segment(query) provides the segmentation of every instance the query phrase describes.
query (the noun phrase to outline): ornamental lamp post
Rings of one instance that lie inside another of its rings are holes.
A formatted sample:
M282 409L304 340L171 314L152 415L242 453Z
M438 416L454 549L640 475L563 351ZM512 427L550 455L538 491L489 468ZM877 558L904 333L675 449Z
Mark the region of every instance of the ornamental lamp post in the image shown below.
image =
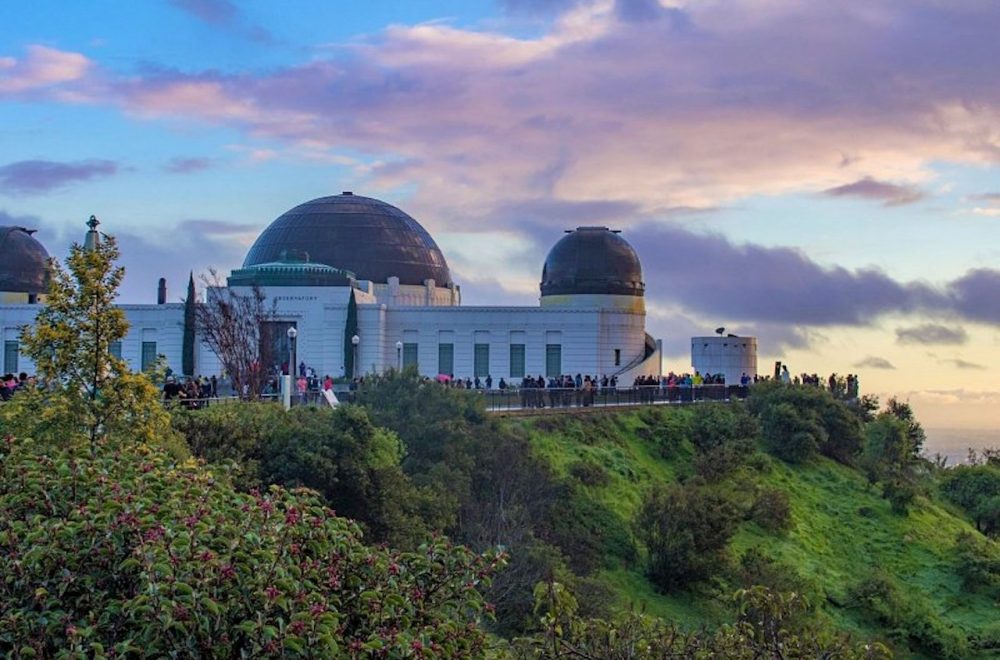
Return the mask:
M360 341L360 337L356 334L352 336L351 341L353 348L352 375L352 379L357 377L358 363L358 349Z
M403 344L400 340L396 342L397 360L397 369L400 373L402 370L402 352Z

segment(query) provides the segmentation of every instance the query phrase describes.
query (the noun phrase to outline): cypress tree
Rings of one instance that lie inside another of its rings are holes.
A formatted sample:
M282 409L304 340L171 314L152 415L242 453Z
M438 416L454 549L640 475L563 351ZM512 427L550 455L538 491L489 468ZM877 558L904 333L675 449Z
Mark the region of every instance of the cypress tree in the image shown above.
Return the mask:
M344 359L345 371L344 376L348 378L352 377L354 373L354 347L351 340L358 332L357 305L353 288L352 288L348 305L344 339Z
M182 353L182 373L187 376L193 376L195 368L195 343L196 303L195 286L192 272L189 277L187 296L185 302Z

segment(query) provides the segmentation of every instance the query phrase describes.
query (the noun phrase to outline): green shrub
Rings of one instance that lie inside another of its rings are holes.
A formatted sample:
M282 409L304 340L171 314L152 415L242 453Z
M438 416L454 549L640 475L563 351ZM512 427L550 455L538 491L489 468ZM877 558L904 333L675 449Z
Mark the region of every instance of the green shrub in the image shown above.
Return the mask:
M1000 531L1000 468L990 464L981 464L977 465L961 465L947 471L941 485L941 489L947 498L967 511L972 518L978 530L986 534L995 535Z
M736 444L741 445L754 441L760 435L760 429L756 419L751 415L743 404L737 403L726 404L714 403L696 407L690 426L690 438L697 450L704 452L717 448Z
M958 536L955 547L957 572L962 577L964 588L970 591L978 591L994 597L1000 597L1000 546L994 541L969 532L963 532Z
M357 526L336 516L308 491L291 492L275 487L264 493L238 493L226 479L194 464L172 465L162 452L131 444L98 447L96 452L74 444L52 445L8 437L0 450L0 648L3 654L50 657L62 653L76 656L223 657L335 656L349 653L407 655L419 647L437 655L464 656L483 652L486 636L475 624L484 606L478 590L499 561L436 541L411 554L363 546Z
M813 457L819 447L826 439L826 432L814 416L803 413L790 403L782 402L767 406L762 415L763 437L764 447L768 452L789 463L801 463Z
M549 509L547 520L541 527L539 534L542 539L562 550L568 564L577 574L587 575L599 568L631 563L635 560L636 550L627 526L616 513L600 502L590 497L581 489L568 486L561 490Z
M790 386L777 382L758 383L752 388L748 404L750 411L761 419L764 427L764 441L769 444L769 451L790 462L802 462L816 451L843 463L851 464L862 447L862 426L856 411L824 389L811 386ZM795 413L791 415L787 409L779 412L773 409L783 404L790 406ZM776 430L780 437L771 437Z
M707 577L719 570L725 564L725 551L737 523L737 509L729 500L706 489L690 485L685 486L672 484L650 491L635 522L637 535L645 543L649 557L649 578L662 590L671 591Z
M939 615L932 610L926 599L913 592L905 592L890 575L875 569L849 588L848 597L852 604L875 618L879 624L890 629L895 639L913 648L938 658L968 658L969 645L966 636L958 629L944 622Z
M395 435L374 425L364 409L354 406L336 408L304 406L287 411L276 405L240 402L213 406L203 410L174 410L172 423L185 437L194 454L211 462L236 461L238 473L233 479L244 489L277 484L292 488L302 486L316 490L340 513L360 523L373 541L414 548L427 537L427 527L440 528L445 524L441 518L424 520L425 502L432 495L415 487L401 469L403 447Z
M750 509L750 518L764 529L774 532L785 532L792 526L790 499L785 491L775 488L763 488L758 492Z
M588 460L584 460L572 464L569 469L570 475L585 485L590 486L605 486L609 483L610 478L605 469L597 463Z

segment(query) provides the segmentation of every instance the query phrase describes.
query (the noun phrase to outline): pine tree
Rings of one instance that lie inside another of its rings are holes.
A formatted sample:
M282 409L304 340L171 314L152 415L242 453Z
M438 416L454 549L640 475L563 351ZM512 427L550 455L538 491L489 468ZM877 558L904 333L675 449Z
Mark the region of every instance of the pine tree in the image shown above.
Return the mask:
M184 310L183 342L182 347L182 371L185 376L193 376L195 369L195 337L196 315L196 301L195 286L192 272L189 276L189 280Z
M348 306L345 326L344 345L344 353L345 377L349 378L353 377L355 371L354 358L354 353L355 349L351 339L357 334L358 330L357 305L353 288L352 287Z

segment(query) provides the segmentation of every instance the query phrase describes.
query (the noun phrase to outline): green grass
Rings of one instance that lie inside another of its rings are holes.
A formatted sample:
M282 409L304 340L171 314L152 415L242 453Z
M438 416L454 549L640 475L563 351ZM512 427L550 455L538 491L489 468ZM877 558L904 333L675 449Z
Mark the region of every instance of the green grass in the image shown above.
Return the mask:
M789 493L794 524L788 532L776 534L744 522L730 544L730 555L734 558L754 547L790 566L816 588L820 602L814 604L838 627L868 636L882 636L887 633L857 609L848 606L845 596L849 587L876 567L894 576L909 598L922 600L946 622L968 633L993 625L998 618L997 605L982 596L964 592L952 562L956 536L973 528L952 509L920 496L906 516L894 514L878 489L868 484L861 472L820 457L803 466L790 466L765 455L756 470L744 469L736 495L751 498L754 486L777 488ZM581 488L586 496L595 498L630 525L648 489L692 473L690 444L682 441L666 460L644 429L655 418L639 410L510 421L525 427L531 435L534 451L548 462L557 474L568 479L572 465L584 460L602 466L608 477L606 484ZM641 562L603 571L597 575L617 596L619 609L638 608L689 627L714 623L726 617L724 587L669 595L660 594L644 576ZM667 410L657 414L689 414L685 411Z

